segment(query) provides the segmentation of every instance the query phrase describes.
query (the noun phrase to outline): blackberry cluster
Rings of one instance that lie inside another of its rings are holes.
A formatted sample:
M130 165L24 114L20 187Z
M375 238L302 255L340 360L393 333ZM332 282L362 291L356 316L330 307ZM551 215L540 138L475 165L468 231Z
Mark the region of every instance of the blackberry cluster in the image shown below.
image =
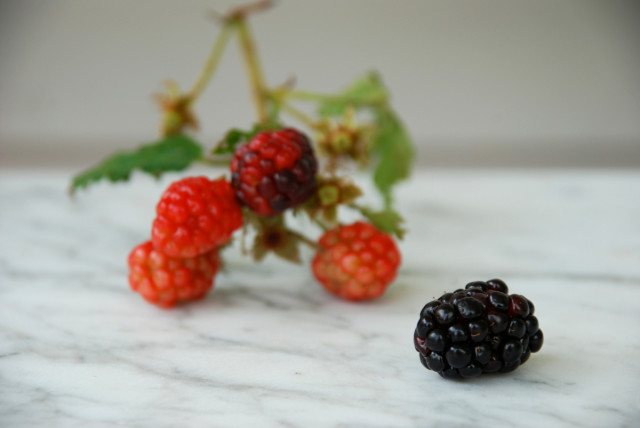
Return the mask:
M464 289L458 289L424 305L414 335L414 345L420 356L421 363L428 369L438 373L445 378L472 378L484 373L503 372L510 372L526 362L532 353L540 350L543 343L543 334L539 327L538 320L534 315L535 308L532 302L523 296L515 294L509 295L507 286L502 280L493 279L485 282L479 281L468 283Z

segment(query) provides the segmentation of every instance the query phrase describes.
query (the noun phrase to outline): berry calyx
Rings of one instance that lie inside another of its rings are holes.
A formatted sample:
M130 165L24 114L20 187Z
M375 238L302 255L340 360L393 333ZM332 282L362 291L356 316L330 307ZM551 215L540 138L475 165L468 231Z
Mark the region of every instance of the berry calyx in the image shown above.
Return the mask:
M421 311L420 318L414 332L414 345L420 356L420 360L427 369L434 371L446 378L466 378L478 376L483 373L504 372L512 371L527 361L531 353L539 352L543 342L543 335L534 312L533 304L521 295L509 295L507 285L498 278L486 282L478 281L469 283L465 288L446 293L439 298L426 304Z
M277 215L287 209L305 202L315 191L316 183L317 162L308 138L300 132L292 128L285 128L274 131L264 131L257 134L247 143L237 148L231 163L232 183L236 195L241 204L262 216Z
M155 247L171 257L194 257L209 251L228 242L233 232L242 225L242 212L235 198L230 184L224 179L212 180L202 177L189 177L172 183L163 194L156 208L157 216L152 225L152 242Z
M139 293L145 300L162 308L171 308L178 302L203 298L213 286L215 276L220 266L217 247L207 253L191 258L181 258L171 257L154 248L151 240L139 245L132 250L128 258L128 265L130 270L129 281L131 289Z
M362 195L362 191L347 177L326 176L317 176L317 188L315 194L305 203L304 208L312 219L319 215L327 224L335 224L337 220L338 208L339 206L353 203L356 199Z
M167 136L180 134L186 129L197 130L199 127L198 120L192 109L192 96L181 94L177 83L169 80L166 84L167 89L166 93L156 94L155 99L164 115L161 124L161 134Z
M357 124L355 118L355 111L353 107L349 107L345 111L344 115L341 121L335 122L325 120L319 123L316 127L318 132L316 139L319 151L330 158L330 163L333 165L338 158L347 158L358 162L360 166L366 166L369 157L370 129Z
M382 295L388 286L395 278L401 262L401 255L394 241L389 235L379 231L372 225L365 222L359 221L352 224L338 227L328 231L319 239L318 244L324 249L317 252L312 262L312 270L314 275L327 291L347 300L356 301L373 299Z

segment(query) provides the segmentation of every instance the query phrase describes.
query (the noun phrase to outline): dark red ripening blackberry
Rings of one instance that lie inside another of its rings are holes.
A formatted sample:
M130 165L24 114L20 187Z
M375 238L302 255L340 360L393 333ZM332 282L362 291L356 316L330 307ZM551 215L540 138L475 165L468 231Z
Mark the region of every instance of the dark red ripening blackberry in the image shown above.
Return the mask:
M419 353L421 363L428 369L436 372L446 378L469 378L478 376L483 373L510 372L526 362L531 354L539 351L543 343L543 334L539 327L538 319L534 315L535 308L532 302L520 295L509 295L507 285L498 278L487 281L477 281L467 284L464 290L460 289L444 294L438 299L427 303L421 311L420 318L414 333L414 346Z
M292 128L285 128L274 131L264 131L257 134L247 143L237 148L231 163L232 180L231 182L240 203L260 215L277 215L286 209L303 203L315 192L316 183L317 162L308 138L300 132Z

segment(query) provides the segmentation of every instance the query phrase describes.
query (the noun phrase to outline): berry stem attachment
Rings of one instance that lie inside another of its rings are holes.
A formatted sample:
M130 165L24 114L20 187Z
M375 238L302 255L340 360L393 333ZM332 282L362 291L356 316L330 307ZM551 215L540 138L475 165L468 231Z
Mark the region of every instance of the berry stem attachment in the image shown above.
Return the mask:
M189 101L192 103L201 95L213 76L216 70L229 39L235 27L229 22L225 22L215 41L201 74L189 93Z
M245 60L246 69L248 73L252 91L253 100L256 110L258 121L263 124L267 122L267 117L265 105L265 94L266 94L263 75L256 51L255 44L245 19L241 16L234 20L238 33L241 50Z

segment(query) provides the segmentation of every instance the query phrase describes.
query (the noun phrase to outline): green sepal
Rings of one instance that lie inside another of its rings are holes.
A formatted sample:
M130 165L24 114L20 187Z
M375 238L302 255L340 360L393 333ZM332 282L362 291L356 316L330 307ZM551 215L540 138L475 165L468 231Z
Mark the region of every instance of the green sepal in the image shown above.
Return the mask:
M273 249L273 253L280 258L287 261L297 264L301 264L302 260L300 254L299 244L299 240L293 235L287 233L285 240L283 244Z
M114 182L128 180L133 171L139 170L157 177L168 171L182 171L195 161L201 158L203 151L201 145L185 135L179 134L165 137L158 141L140 146L137 150L116 153L95 166L74 176L70 188L72 195L77 189L85 188L92 183L105 179Z
M287 261L298 264L302 263L299 248L299 243L300 239L294 232L287 229L282 215L274 217L261 217L251 214L247 219L257 232L252 245L250 252L256 262L261 262L268 253L272 253L281 258Z
M362 191L348 177L322 176L316 176L317 186L315 194L302 205L298 207L303 210L311 220L317 220L319 217L330 225L336 224L338 220L338 206L352 204L356 199L362 195ZM298 211L294 209L294 214Z
M254 261L261 262L264 258L269 252L269 250L263 243L263 237L261 234L257 234L254 239L254 241L250 251Z
M403 239L403 238L407 230L400 225L405 221L396 211L390 208L385 208L384 210L378 211L368 207L356 205L352 205L353 208L359 210L364 217L379 230L386 233L393 234L399 239Z
M388 97L388 93L380 77L376 72L372 71L359 78L339 94L322 101L318 106L317 111L319 115L324 117L333 116L342 116L349 106L360 107L376 105L385 103Z

